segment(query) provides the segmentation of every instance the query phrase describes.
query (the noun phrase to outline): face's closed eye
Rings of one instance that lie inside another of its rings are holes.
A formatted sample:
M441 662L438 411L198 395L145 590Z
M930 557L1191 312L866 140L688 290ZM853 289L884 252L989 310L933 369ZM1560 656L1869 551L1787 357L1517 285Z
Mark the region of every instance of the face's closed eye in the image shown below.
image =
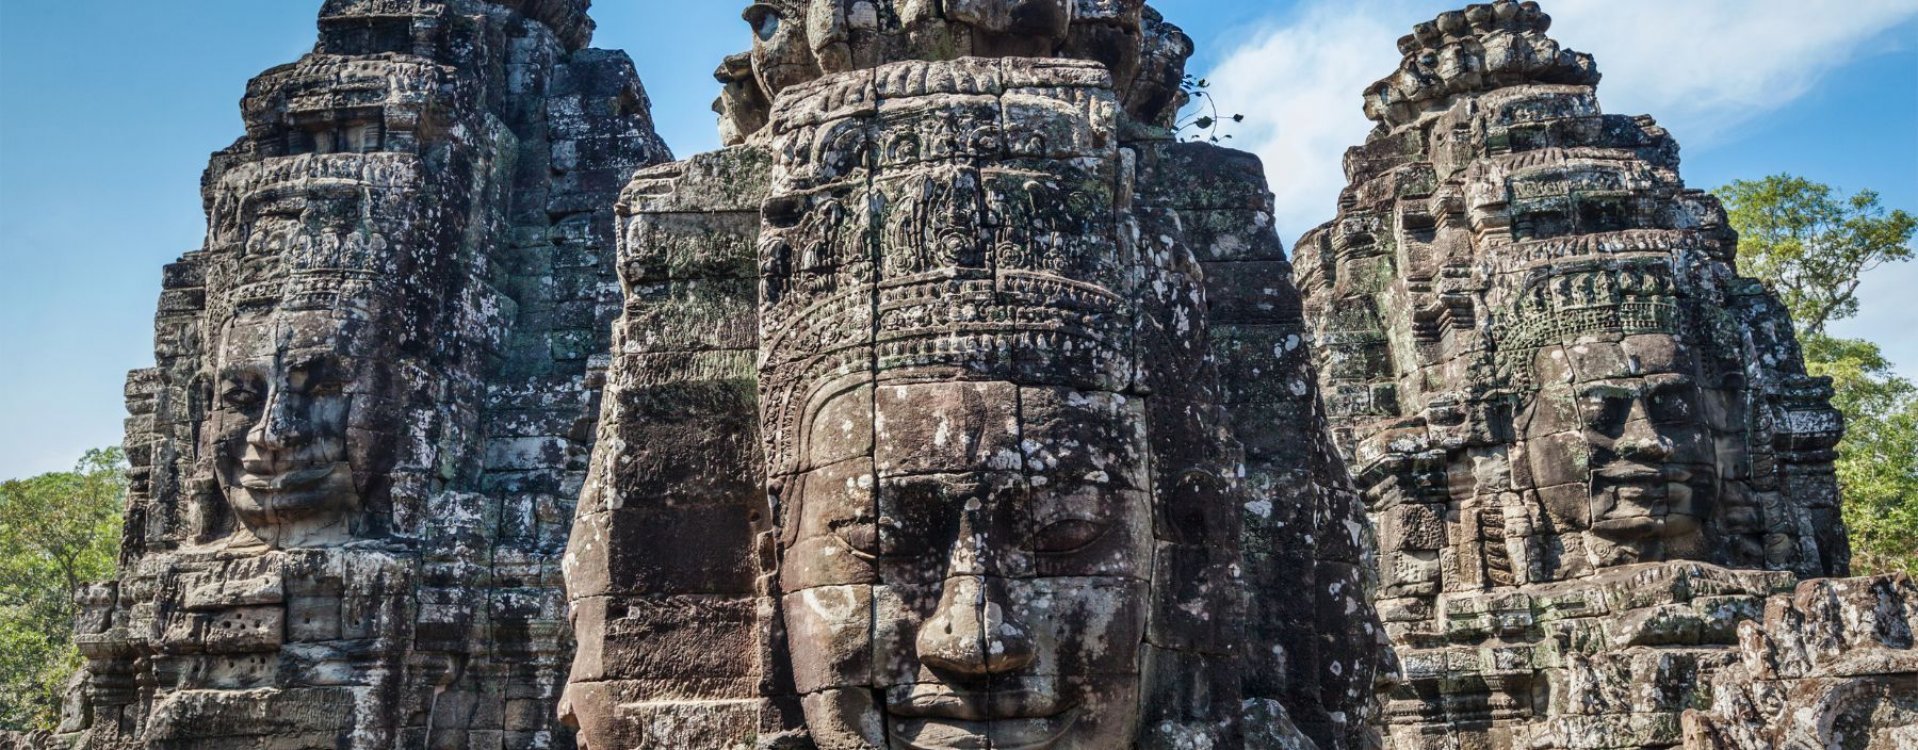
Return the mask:
M1034 537L1034 547L1036 552L1043 555L1069 555L1083 550L1093 545L1110 532L1111 525L1090 519L1078 518L1069 518L1046 524Z
M1630 418L1631 409L1636 396L1632 390L1613 386L1594 386L1584 390L1579 399L1579 410L1588 428L1603 434L1616 437Z
M221 404L227 408L243 411L250 411L261 405L265 399L265 385L257 375L252 373L231 373L222 379L219 394Z
M1648 383L1644 400L1647 417L1655 424L1680 424L1690 422L1697 418L1694 408L1696 389L1689 380L1675 378Z

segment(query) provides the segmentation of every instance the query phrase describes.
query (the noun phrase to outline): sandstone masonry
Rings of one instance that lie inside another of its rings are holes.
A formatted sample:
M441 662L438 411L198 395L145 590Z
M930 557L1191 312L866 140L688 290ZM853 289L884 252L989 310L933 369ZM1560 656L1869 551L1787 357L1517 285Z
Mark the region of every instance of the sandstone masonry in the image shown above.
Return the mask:
M1401 68L1366 91L1366 114L1379 125L1364 145L1349 151L1339 217L1299 241L1299 280L1315 333L1324 397L1381 539L1377 601L1400 666L1380 688L1388 746L1405 750L1468 748L1608 748L1907 747L1913 707L1911 582L1904 578L1799 581L1846 573L1848 556L1831 461L1843 428L1825 380L1807 377L1786 310L1757 282L1736 273L1736 240L1717 201L1679 180L1677 144L1650 118L1602 114L1593 59L1545 36L1551 21L1535 3L1502 1L1444 14L1400 41Z
M621 198L625 293L598 444L566 565L581 646L564 707L589 748L1363 748L1380 634L1363 595L1364 517L1319 413L1299 306L1256 158L1172 137L1189 39L1141 2L992 2L766 3L748 12L755 46L720 69L722 130L733 148L640 172Z
M719 62L721 150L672 162L628 58L591 48L587 0L324 0L314 53L255 78L242 104L247 136L215 156L203 182L208 238L164 272L153 367L128 378L131 490L119 576L84 592L76 639L87 658L54 746L90 750L995 750L1913 750L1918 747L1918 587L1907 577L1850 578L1832 457L1844 430L1825 380L1808 377L1785 309L1735 266L1736 240L1717 201L1681 182L1676 142L1650 118L1602 114L1594 60L1557 44L1537 3L1503 0L1441 15L1400 42L1401 68L1364 92L1375 133L1349 154L1338 218L1303 237L1289 262L1257 158L1176 136L1191 40L1142 0L766 0L744 11L752 49Z
M651 130L646 95L625 55L588 49L587 1L328 0L321 9L315 52L252 81L243 104L248 135L215 157L203 183L210 231L205 245L166 269L156 335L156 367L130 376L127 450L134 466L120 577L86 595L77 638L89 662L61 728L86 748L570 748L554 712L570 650L558 566L598 414L593 372L619 308L610 207L634 169L670 157Z

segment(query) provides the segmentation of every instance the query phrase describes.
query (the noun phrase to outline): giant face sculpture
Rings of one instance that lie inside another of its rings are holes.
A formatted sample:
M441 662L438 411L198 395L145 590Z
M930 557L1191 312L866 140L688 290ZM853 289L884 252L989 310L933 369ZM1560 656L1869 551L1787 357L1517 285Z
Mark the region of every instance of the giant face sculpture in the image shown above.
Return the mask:
M947 19L972 26L972 53L991 56L1050 56L1065 38L1074 17L1075 3L1070 0L959 0L946 3L945 12Z
M1526 398L1518 416L1519 453L1538 488L1542 504L1558 529L1584 533L1586 551L1593 565L1601 567L1702 555L1703 526L1718 488L1719 462L1713 435L1725 433L1725 425L1712 423L1725 417L1724 394L1709 386L1678 338L1667 334L1642 334L1611 341L1558 345L1539 350L1533 364L1538 386Z
M1625 564L1708 557L1705 530L1725 489L1720 478L1744 476L1747 444L1738 377L1727 377L1716 365L1729 351L1705 323L1711 311L1679 295L1675 264L1666 256L1561 258L1552 269L1525 277L1492 321L1503 383L1516 391L1512 484L1519 492L1534 492L1545 518L1565 549L1550 577Z
M1128 746L1138 730L1153 534L1143 400L1124 395L1130 323L1125 311L1126 259L1115 236L1113 143L1100 137L1116 110L1107 89L1056 90L1001 102L993 90L997 67L981 65L979 81L940 82L957 90L894 97L878 113L881 134L869 144L870 121L858 116L793 129L776 137L780 156L760 242L765 357L761 375L774 495L781 514L779 584L789 660L810 732L821 747L955 750L986 747L1087 750ZM824 79L805 93L832 102L863 81ZM1027 120L1018 138L1001 137L1006 118ZM910 66L880 72L916 76Z
M876 404L882 427L878 465L860 459L805 473L798 482L781 567L789 651L810 728L821 747L874 747L927 750L992 747L1083 749L1125 747L1137 731L1140 658L1149 600L1150 501L1143 489L1143 437L1137 401L1110 394L1015 386L1004 382L881 386ZM827 406L828 415L875 407L870 390L841 397L858 403ZM1034 427L1029 442L1020 440L1021 425Z
M1142 0L1124 0L1089 10L1068 0L953 0L943 3L891 0L769 0L750 5L742 15L754 34L752 50L742 59L750 69L720 73L728 89L717 105L725 143L736 144L761 127L771 101L788 88L826 75L874 68L887 62L923 56L929 59L955 59L961 57L1050 57L1070 46L1071 56L1107 61L1123 90L1137 83L1146 90L1134 112L1147 111L1146 121L1157 122L1176 91L1185 60L1192 52L1189 39L1153 14L1145 47L1151 51L1153 71L1139 77ZM738 90L747 84L757 89L749 93ZM1073 42L1076 27L1082 38Z
M550 603L562 595L553 574L595 407L588 360L607 351L610 216L620 177L666 153L652 131L644 95L625 55L588 50L587 0L524 2L326 0L314 53L266 72L247 85L245 139L213 156L204 182L207 242L167 268L155 332L155 365L129 379L127 547L117 582L102 586L81 633L93 671L68 728L92 732L62 745L192 750L245 747L382 748L483 744L522 749L573 745L548 719L572 639ZM597 144L555 170L512 170L515 155L578 145ZM534 234L541 254L567 254L574 262L516 265ZM510 580L519 606L493 607L495 583Z
M1681 181L1678 144L1652 118L1603 114L1594 60L1546 36L1552 21L1535 3L1500 0L1442 14L1399 41L1400 69L1367 90L1366 114L1380 125L1346 160L1350 178L1337 218L1299 241L1301 286L1317 335L1320 381L1362 481L1382 540L1376 598L1403 672L1381 688L1390 747L1549 745L1676 747L1695 740L1694 714L1727 662L1736 624L1782 583L1843 570L1843 547L1829 452L1839 428L1823 385L1805 375L1786 311L1760 284L1736 271L1737 238L1717 201ZM1644 624L1687 619L1724 625L1675 629ZM1561 637L1600 628L1606 639Z
M215 363L211 441L217 481L240 523L259 541L275 547L325 546L349 540L381 439L381 382L368 355L377 349L378 330L358 313L329 310L285 310L240 314L221 333Z
M393 351L404 328L394 295L402 259L394 250L412 245L412 225L402 218L370 223L368 214L417 207L418 196L408 190L338 181L319 188L290 187L276 181L247 195L241 235L233 239L242 258L209 336L209 427L201 437L218 488L239 526L228 544L265 544L275 548L333 546L365 532L361 510L397 461L390 437L401 429L404 396L392 390Z
M1100 60L1142 58L1096 45L1164 45L1155 70L1175 70L1189 48L1169 25L1141 40L1142 3L985 2L821 2L803 5L815 77L791 76L798 2L756 6L753 69L777 91L762 116L753 97L730 91L721 106L738 147L639 174L622 198L625 307L607 377L606 410L565 565L579 649L564 708L586 747L817 747L823 750L1118 750L1135 747L1283 747L1302 743L1308 721L1331 748L1363 741L1360 685L1370 684L1370 659L1336 657L1345 634L1307 642L1321 624L1303 610L1349 614L1353 642L1376 632L1358 591L1358 540L1345 476L1306 434L1320 426L1306 390L1244 387L1229 397L1214 362L1206 295L1240 300L1243 346L1231 356L1246 379L1278 379L1303 363L1278 361L1300 343L1288 326L1277 243L1250 252L1264 297L1208 287L1184 221L1256 235L1269 224L1251 160L1153 139L1129 143L1125 87ZM1225 423L1233 396L1250 424L1278 424L1255 469ZM1283 475L1315 489L1253 502L1242 478ZM979 47L993 34L1029 35L1045 59L993 58L1017 45ZM1299 570L1300 609L1271 595L1278 569ZM1064 58L1075 12L1095 25ZM1230 190L1217 188L1177 173L1229 172ZM745 66L728 65L723 81L747 81ZM1320 523L1341 538L1315 544Z

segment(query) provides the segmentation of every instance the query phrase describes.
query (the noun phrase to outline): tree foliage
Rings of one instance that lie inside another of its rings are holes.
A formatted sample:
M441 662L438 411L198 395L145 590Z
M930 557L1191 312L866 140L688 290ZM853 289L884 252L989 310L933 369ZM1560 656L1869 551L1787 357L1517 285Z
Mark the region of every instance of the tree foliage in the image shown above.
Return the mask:
M74 470L0 483L0 731L46 729L55 721L64 684L81 662L71 642L74 596L85 584L111 577L117 554L125 489L123 452L115 448L88 452Z
M1746 273L1767 281L1793 315L1803 333L1822 337L1829 323L1858 313L1857 291L1864 275L1886 263L1911 259L1913 234L1918 231L1918 219L1901 210L1885 211L1876 192L1865 190L1841 201L1833 187L1784 173L1755 181L1736 181L1718 191L1740 236L1739 258Z
M1860 573L1881 573L1902 570L1918 576L1918 386L1894 374L1891 366L1876 345L1862 340L1810 337L1806 342L1807 367L1813 374L1832 377L1836 392L1834 404L1847 417L1847 433L1837 468L1846 503L1846 520L1851 532L1855 569Z
M1877 345L1868 341L1829 337L1827 325L1857 315L1859 303L1856 294L1865 274L1885 264L1911 259L1918 220L1903 211L1885 211L1876 193L1868 190L1841 201L1833 187L1791 175L1778 175L1755 181L1739 181L1718 191L1740 236L1739 257L1744 271L1764 281L1789 309L1799 329L1809 372L1834 379L1834 405L1846 416L1847 432L1837 464L1857 572L1866 574L1904 570L1918 574L1918 386L1898 376Z

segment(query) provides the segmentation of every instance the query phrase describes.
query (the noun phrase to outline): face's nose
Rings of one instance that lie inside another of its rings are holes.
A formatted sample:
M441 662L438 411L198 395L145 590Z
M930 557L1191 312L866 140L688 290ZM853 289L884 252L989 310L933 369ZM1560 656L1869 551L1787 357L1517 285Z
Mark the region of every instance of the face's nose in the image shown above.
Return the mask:
M259 420L247 435L250 446L263 451L281 451L300 446L306 442L310 432L305 417L300 412L300 398L288 396L281 388L274 388L269 394Z
M920 662L938 671L969 677L981 677L1017 672L1034 662L1035 652L1029 630L1009 611L1000 585L980 567L979 536L972 531L973 523L964 522L949 558L948 574L937 609L921 626L916 640Z
M1674 448L1670 439L1660 433L1655 425L1649 420L1641 403L1635 403L1632 412L1621 436L1615 443L1615 450L1620 456L1642 462L1656 463L1668 460L1673 454Z

